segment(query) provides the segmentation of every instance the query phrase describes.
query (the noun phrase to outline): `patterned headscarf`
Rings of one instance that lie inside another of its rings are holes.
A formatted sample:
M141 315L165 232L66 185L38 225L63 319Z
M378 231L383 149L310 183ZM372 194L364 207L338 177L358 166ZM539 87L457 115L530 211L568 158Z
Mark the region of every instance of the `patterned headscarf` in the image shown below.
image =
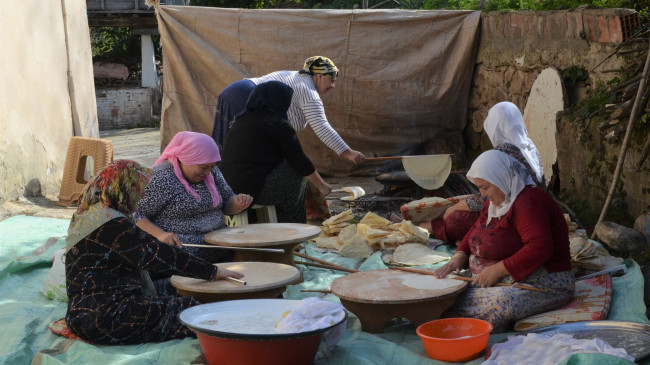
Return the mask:
M300 74L308 74L312 76L316 74L331 75L333 81L335 81L338 76L339 69L335 65L329 58L321 56L314 56L308 58L305 62L302 70L299 71Z
M488 115L484 123L484 129L494 147L496 147L505 143L510 143L518 147L535 173L538 181L542 181L542 177L543 173L540 166L539 154L533 142L527 136L528 133L521 113L517 106L510 102L501 102L496 104L489 110Z
M505 194L505 200L500 206L496 206L490 201L486 226L490 222L492 218L499 218L507 213L521 191L528 185L535 185L531 177L523 165L511 156L503 152L496 150L488 150L480 155L473 163L466 175L471 182L476 184L473 178L480 178L497 187Z
M246 111L251 111L259 109L265 109L279 115L288 120L287 112L291 104L293 90L290 86L278 81L270 81L258 85L254 87L250 95L246 104Z
M187 181L183 175L178 162L188 165L207 164L218 162L221 158L217 144L210 136L202 133L184 131L178 133L174 136L161 155L155 162L154 166L159 164L165 161L169 161L173 166L175 175L188 193L190 193L199 202L201 199L194 189L190 187ZM210 172L203 180L211 194L214 207L218 206L220 201L213 175Z
M151 176L151 169L146 168L131 160L115 160L110 163L85 185L83 190L78 207L71 220L66 239L66 249L68 250L87 235L111 219L122 217L131 218L132 213L136 210L138 201L144 193L145 187Z

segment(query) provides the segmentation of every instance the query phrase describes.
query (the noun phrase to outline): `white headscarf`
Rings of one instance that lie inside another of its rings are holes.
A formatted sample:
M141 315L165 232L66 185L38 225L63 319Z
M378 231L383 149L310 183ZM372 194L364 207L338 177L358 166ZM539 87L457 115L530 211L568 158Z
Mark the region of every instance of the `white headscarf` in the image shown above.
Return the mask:
M473 163L470 169L466 175L470 181L474 183L474 178L480 178L498 187L505 195L505 201L499 206L495 206L491 201L488 210L488 218L486 224L489 224L492 218L499 218L507 213L517 197L526 185L535 185L531 177L523 165L514 158L507 154L497 150L488 150L480 155Z
M510 143L518 147L537 176L537 181L542 181L542 174L541 165L537 149L533 142L527 136L528 132L525 126L522 114L516 105L510 102L500 102L493 106L489 111L483 127L493 146L496 147L504 143Z

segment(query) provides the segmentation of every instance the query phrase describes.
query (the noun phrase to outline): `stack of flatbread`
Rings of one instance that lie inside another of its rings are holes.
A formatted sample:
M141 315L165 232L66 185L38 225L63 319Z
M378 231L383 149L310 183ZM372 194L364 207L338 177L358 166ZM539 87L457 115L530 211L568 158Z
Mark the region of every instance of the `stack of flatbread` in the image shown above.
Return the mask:
M585 229L576 229L569 233L570 250L572 265L575 272L582 274L588 274L623 264L623 258L611 256L605 248L596 244L588 239Z
M352 224L351 222L354 218L353 212L351 208L341 213L333 216L323 221L322 226L320 227L323 233L326 237L337 235L342 229Z
M341 256L357 258L366 258L376 251L386 249L393 249L405 243L426 243L429 236L429 232L420 227L414 225L406 219L400 223L394 223L369 211L356 225L352 223L351 209L349 213L344 212L325 221L322 228L323 234L315 240L318 248L336 249Z

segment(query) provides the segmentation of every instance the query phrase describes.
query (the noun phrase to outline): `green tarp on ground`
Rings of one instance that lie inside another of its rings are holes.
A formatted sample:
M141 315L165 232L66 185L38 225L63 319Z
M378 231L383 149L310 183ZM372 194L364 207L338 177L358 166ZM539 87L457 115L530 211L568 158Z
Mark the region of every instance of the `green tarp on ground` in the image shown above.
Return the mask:
M68 224L67 220L21 216L15 216L0 222L0 332L2 336L0 343L0 364L174 364L205 364L197 339L192 338L156 343L126 346L97 346L56 336L48 330L48 324L65 316L66 304L49 300L39 292L50 266L54 251L64 247L64 238ZM351 314L346 334L331 354L322 347L317 356L316 365L415 365L444 364L427 357L412 325L405 322L390 323L383 334L374 335L360 331L359 323ZM643 301L643 279L638 264L628 260L629 271L625 276L614 278L614 297L608 319L633 321L647 323ZM289 299L300 299L309 294L299 292L303 288L320 289L324 288L341 273L309 267L301 267L305 281L299 285L289 287L284 296ZM565 364L622 364L619 360L603 355L580 354L567 359ZM314 251L313 245L307 244L307 253L348 267L357 267L359 260L344 258L332 253L324 254ZM383 268L383 263L378 255L373 255L357 268L364 270ZM491 335L490 344L505 339L508 334ZM466 364L479 364L484 360L480 358ZM327 295L326 300L337 300L335 296ZM641 364L650 364L650 358Z

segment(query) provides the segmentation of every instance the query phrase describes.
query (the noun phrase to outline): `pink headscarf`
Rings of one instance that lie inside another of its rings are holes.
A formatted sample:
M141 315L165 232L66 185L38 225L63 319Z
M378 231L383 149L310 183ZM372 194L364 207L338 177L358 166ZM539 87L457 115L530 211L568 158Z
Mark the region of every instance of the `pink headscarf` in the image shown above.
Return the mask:
M182 173L178 161L186 165L207 164L217 162L221 160L220 154L216 143L211 137L205 134L186 131L178 133L174 136L161 155L154 164L154 166L168 160L173 166L175 175L188 192L200 202L200 197L195 190L191 188ZM217 207L220 201L213 175L210 172L203 180L207 186L212 196L213 206Z

